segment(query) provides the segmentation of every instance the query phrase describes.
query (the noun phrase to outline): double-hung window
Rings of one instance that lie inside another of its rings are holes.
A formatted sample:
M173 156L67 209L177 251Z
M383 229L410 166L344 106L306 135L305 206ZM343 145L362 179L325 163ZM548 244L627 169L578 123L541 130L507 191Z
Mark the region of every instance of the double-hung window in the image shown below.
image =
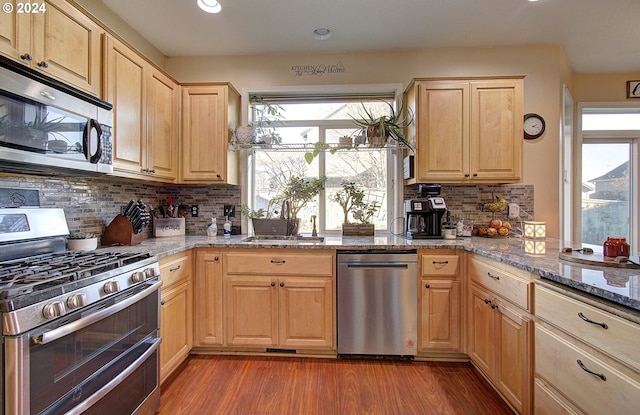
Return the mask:
M365 202L375 203L380 207L371 219L377 231L388 231L396 213L397 197L393 196L397 189L396 171L401 150L386 147L374 148L358 143L362 138L362 132L351 119L365 113L362 106L381 114L388 108L384 101L394 103L394 92L381 94L291 95L261 94L263 102L280 106L283 118L269 125L279 138L274 142L252 147L247 156L248 167L246 201L252 209L270 209L272 214L279 211L280 206L269 203L292 177L305 179L326 178L324 189L298 213L299 233L310 233L312 229L311 215L316 215L317 231L324 234L338 233L344 220L343 210L333 199L335 194L341 190L342 182L355 182L365 193ZM347 220L355 224L355 218L350 215ZM256 111L256 103L251 110Z

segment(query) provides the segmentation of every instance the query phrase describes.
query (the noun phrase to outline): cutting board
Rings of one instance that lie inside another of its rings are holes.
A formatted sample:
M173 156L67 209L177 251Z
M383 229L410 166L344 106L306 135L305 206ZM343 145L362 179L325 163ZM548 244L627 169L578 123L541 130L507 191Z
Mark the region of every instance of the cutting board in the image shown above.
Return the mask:
M592 265L614 267L619 268L640 269L640 266L627 262L615 262L611 259L605 258L602 253L583 254L582 252L573 252L569 253L561 252L559 254L560 259L576 263ZM631 257L632 260L639 262L637 257Z

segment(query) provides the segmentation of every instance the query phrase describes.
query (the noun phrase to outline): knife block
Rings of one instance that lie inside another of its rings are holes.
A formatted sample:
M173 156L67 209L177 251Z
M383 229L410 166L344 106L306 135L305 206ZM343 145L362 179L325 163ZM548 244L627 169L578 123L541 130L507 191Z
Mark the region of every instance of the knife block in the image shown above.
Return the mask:
M135 234L134 232L132 223L126 218L119 214L112 221L107 227L101 239L101 246L124 245L133 245L140 244L143 240L143 233Z

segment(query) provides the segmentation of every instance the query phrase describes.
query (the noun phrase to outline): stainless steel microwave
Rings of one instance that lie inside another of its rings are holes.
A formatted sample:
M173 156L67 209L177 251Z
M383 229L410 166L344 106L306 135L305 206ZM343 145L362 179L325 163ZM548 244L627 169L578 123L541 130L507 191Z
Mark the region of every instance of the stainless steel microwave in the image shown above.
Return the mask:
M79 175L98 175L113 172L113 146L111 134L113 123L112 106L108 103L4 57L0 57L0 170L8 172Z

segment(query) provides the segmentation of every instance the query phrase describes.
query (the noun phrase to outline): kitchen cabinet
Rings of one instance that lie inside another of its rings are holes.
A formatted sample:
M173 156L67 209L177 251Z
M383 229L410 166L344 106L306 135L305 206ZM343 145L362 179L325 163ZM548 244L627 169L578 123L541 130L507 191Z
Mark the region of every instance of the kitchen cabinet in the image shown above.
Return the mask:
M240 113L240 97L236 90L229 84L184 84L182 91L182 144L181 173L180 182L185 183L217 183L238 184L238 161L237 153L229 150L229 139L234 128L238 125Z
M171 183L177 181L180 89L178 84L148 63L142 56L118 40L108 36L105 55L107 98L114 106L114 174L124 177Z
M535 329L535 376L536 392L534 401L536 413L561 413L557 407L568 413L579 413L583 414L640 413L640 402L637 398L640 394L640 360L637 349L640 336L640 325L615 314L625 315L617 310L606 310L581 301L580 295L571 295L565 287L558 290L537 283L535 301L536 315L540 320Z
M523 415L532 413L532 350L533 322L530 312L532 308L532 278L527 272L469 253L468 258L468 268L470 284L469 289L468 334L468 353L472 361L516 412Z
M311 350L322 352L335 351L335 337L334 286L335 254L331 251L321 251L307 252L296 250L269 249L251 252L225 252L224 257L224 273L226 344L230 347Z
M409 184L424 182L453 183L507 183L520 181L522 177L523 142L523 80L519 77L471 79L414 79L405 92L406 105L415 112L414 123L406 130L409 140L415 140L414 177L408 180Z
M461 261L455 250L424 250L419 252L421 274L420 279L421 287L419 301L420 306L419 317L419 339L418 350L420 354L429 354L441 355L445 353L456 353L461 352L461 297L459 272Z
M160 379L163 383L173 371L186 359L193 345L193 303L192 258L191 251L187 251L160 260L160 271L163 284L161 291L160 334L162 341L160 345Z
M222 251L209 249L199 249L196 254L195 293L195 326L194 347L222 346L224 342L223 321L223 298Z
M13 12L0 14L0 52L6 56L86 92L99 96L101 92L101 37L104 32L98 25L69 3L63 0L47 0L33 3L8 0L14 7ZM38 13L17 13L17 3L26 6L38 6Z

